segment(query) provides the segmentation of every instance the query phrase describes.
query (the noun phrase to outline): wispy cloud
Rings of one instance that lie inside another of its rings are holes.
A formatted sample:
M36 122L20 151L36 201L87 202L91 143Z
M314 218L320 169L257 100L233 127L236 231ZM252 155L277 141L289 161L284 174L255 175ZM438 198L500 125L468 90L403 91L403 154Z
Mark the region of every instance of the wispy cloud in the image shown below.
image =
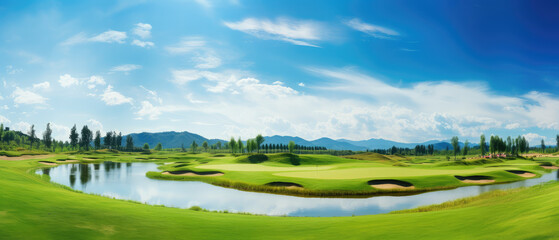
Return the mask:
M127 36L126 32L115 31L113 30L109 30L107 31L102 33L91 37L87 36L87 34L83 33L79 33L71 37L62 43L62 45L71 45L88 42L93 42L116 43L124 43Z
M231 29L240 31L254 36L258 38L265 39L285 41L296 45L318 47L318 46L310 42L323 40L325 29L320 23L313 21L294 20L286 18L279 18L274 21L267 19L245 18L244 20L236 22L224 22L225 25Z
M15 104L29 104L27 105L34 104L45 104L47 100L47 98L43 97L42 96L38 94L28 90L24 90L18 87L17 86L12 95Z
M141 65L129 64L123 64L125 65L121 65L113 67L110 71L113 72L122 72L127 73L131 71L137 70L142 68L142 66Z
M385 39L390 39L396 36L399 36L400 34L394 30L384 27L367 23L364 22L357 18L355 18L348 21L344 21L345 24L355 30L360 31L376 38Z
M33 85L33 89L49 89L50 87L50 83L46 81L45 82L34 84Z
M191 58L195 65L194 68L204 69L208 69L220 67L222 63L222 59L218 55L214 49L208 45L207 41L203 37L197 36L192 36L188 37L184 37L179 43L169 46L165 48L168 53L176 55L185 54L189 54L192 56Z

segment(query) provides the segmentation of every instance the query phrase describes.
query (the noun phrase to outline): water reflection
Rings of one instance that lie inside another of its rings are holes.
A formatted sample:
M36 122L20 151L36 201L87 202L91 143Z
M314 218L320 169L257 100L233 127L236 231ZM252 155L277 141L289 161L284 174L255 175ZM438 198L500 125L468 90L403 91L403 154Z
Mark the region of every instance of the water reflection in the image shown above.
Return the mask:
M104 162L102 167L76 164L59 166L51 169L45 173L43 169L36 172L50 175L51 181L70 186L75 189L90 193L94 193L117 198L134 200L151 204L160 204L168 206L186 208L193 206L198 206L211 210L227 210L233 212L249 212L259 214L299 216L344 216L374 214L384 213L396 210L407 209L425 205L436 204L464 197L473 196L492 190L531 186L545 182L559 179L559 172L548 173L537 179L529 179L524 181L506 184L464 187L450 190L425 193L412 196L385 196L355 199L347 198L307 198L240 191L232 189L223 188L200 182L155 180L147 178L144 174L148 171L157 171L157 165L153 163L124 163L125 169L120 169L120 163ZM76 185L76 174L80 174L80 182ZM95 178L91 178L92 174Z

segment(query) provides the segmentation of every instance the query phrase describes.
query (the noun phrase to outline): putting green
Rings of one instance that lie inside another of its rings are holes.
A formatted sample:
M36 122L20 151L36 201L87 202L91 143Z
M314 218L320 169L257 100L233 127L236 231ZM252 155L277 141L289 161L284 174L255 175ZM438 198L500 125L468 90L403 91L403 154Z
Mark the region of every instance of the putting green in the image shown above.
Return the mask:
M334 170L316 171L307 171L287 172L275 173L272 175L287 177L321 179L350 179L373 178L389 178L412 177L426 176L447 175L463 175L484 173L502 169L498 167L489 169L485 168L464 169L460 170L436 169L424 169L406 168L384 167L372 167L367 168L339 169Z
M205 169L225 170L232 171L238 171L261 172L272 172L295 171L303 171L322 170L326 170L334 168L334 166L321 166L315 167L317 166L309 167L299 166L281 167L271 166L256 164L218 164L214 165L203 165L197 166L194 168Z

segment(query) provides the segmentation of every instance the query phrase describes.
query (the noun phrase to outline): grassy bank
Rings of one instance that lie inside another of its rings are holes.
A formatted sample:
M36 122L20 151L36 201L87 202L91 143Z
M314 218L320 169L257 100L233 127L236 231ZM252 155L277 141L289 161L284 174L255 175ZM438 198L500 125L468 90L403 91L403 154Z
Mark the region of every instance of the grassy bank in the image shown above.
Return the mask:
M132 239L162 239L166 238L213 239L219 238L234 239L373 239L553 239L559 236L556 227L559 222L559 183L521 190L516 190L506 194L498 194L457 204L450 209L444 208L438 211L351 217L319 218L287 217L272 217L204 212L147 205L79 193L54 185L37 175L32 174L30 170L41 166L34 160L26 161L0 161L0 237L7 239Z

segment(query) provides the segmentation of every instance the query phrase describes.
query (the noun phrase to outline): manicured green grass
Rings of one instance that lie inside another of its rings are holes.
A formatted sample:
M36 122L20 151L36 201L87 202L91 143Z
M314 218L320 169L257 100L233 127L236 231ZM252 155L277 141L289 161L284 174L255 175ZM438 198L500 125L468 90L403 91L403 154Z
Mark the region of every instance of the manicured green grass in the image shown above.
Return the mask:
M323 218L255 216L205 212L145 205L128 201L116 200L72 191L65 187L56 186L37 175L33 174L33 169L41 166L36 159L25 161L0 161L0 235L2 239L208 239L555 239L559 238L559 182L500 194L492 194L436 208L432 206L429 212L387 214L368 216ZM107 154L106 159L130 161L135 157L121 156L112 156ZM196 157L185 156L196 162ZM54 161L61 156L48 158Z
M283 153L266 155L262 154L235 156L228 155L215 158L208 154L188 155L189 159L176 164L170 164L160 167L161 172L149 172L146 176L160 179L202 181L216 185L250 191L256 191L305 196L369 196L387 194L415 193L433 190L446 189L477 184L460 182L455 176L464 176L481 175L491 177L497 183L511 182L526 179L504 170L523 170L533 172L538 177L546 171L540 167L538 162L527 160L507 160L501 159L481 160L471 159L456 161L448 161L440 156L429 156L415 157L369 153L347 156L346 158L327 155L296 155ZM368 181L378 179L394 179L408 182L414 185L415 189L379 189L369 186ZM225 174L221 176L186 176L164 175L162 171L217 171ZM271 182L289 182L302 185L304 189L298 189L266 186ZM426 162L427 158L431 158L430 162Z

